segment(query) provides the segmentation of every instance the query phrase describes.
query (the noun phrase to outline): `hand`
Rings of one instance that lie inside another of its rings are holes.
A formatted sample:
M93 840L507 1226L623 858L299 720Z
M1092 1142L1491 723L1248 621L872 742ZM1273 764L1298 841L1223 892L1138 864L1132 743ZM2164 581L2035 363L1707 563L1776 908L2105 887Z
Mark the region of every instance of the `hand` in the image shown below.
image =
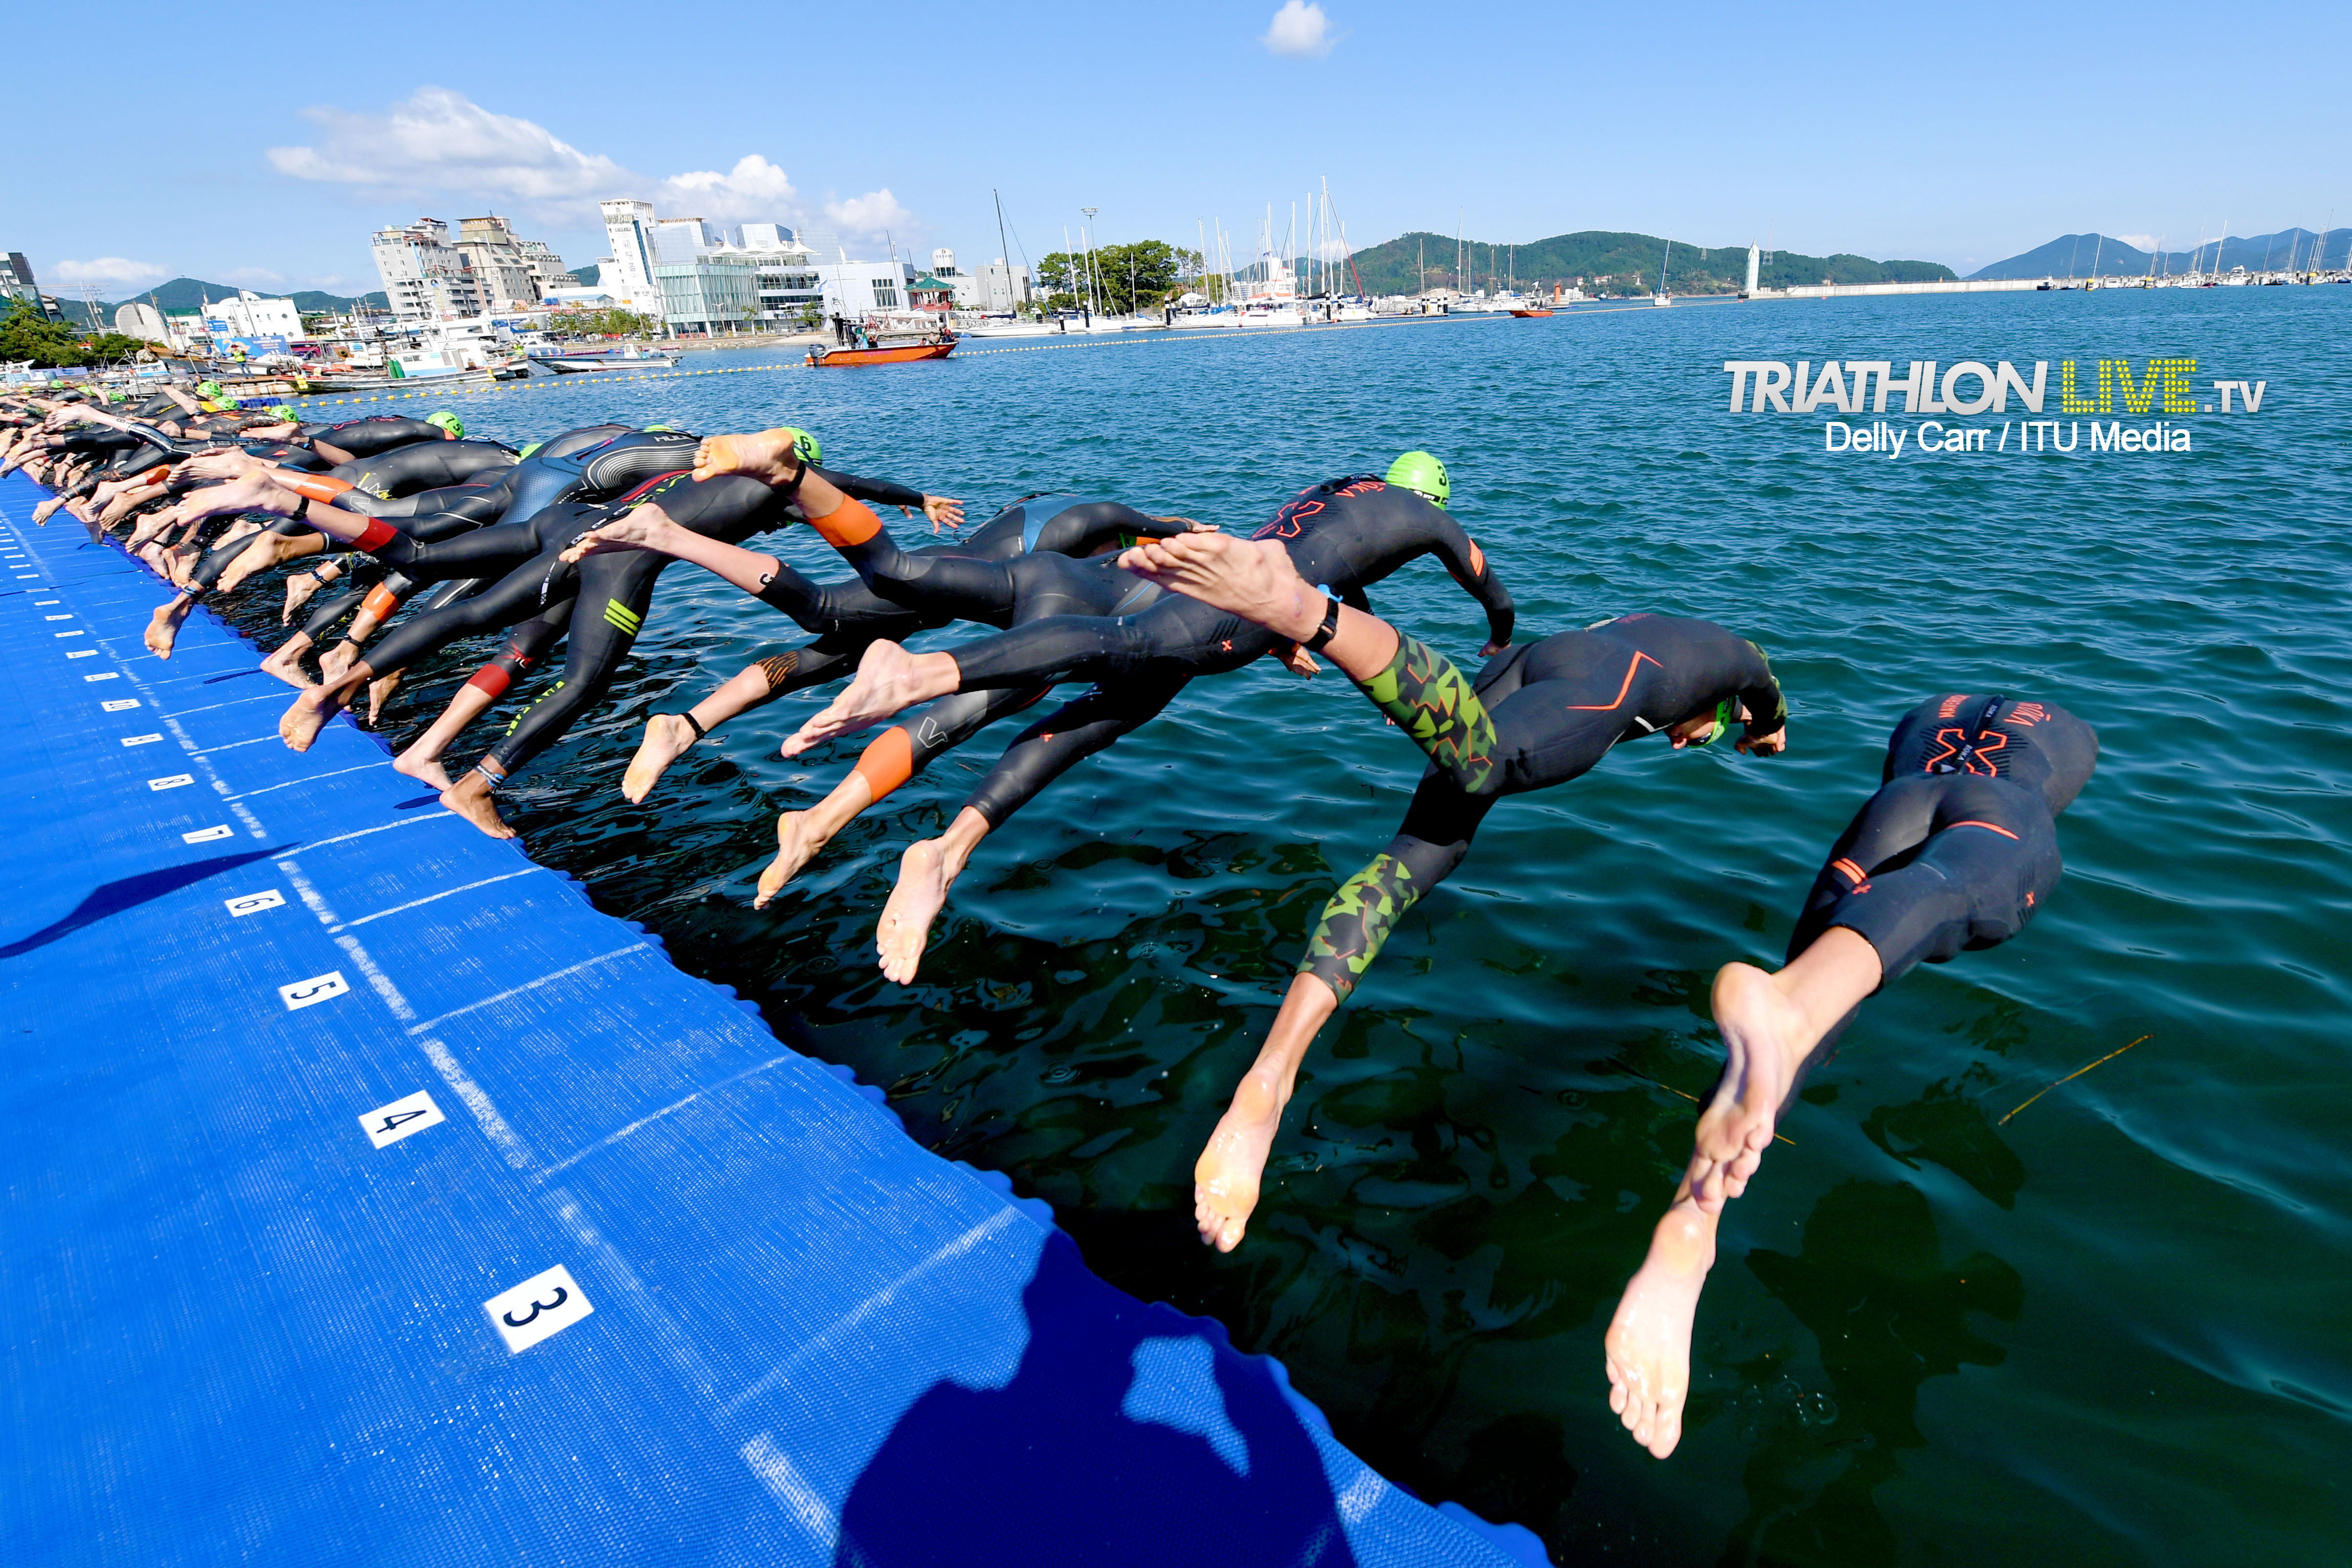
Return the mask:
M921 508L931 524L933 534L938 533L942 526L951 530L960 530L965 521L965 510L961 501L950 498L926 494Z
M1299 643L1286 642L1273 651L1275 656L1294 673L1305 679L1312 679L1321 668L1319 661Z
M235 479L254 470L274 466L238 448L229 447L205 453L188 458L180 470L187 477L204 479Z
M1509 645L1506 642L1490 639L1480 650L1480 658L1490 658L1503 652Z
M1787 747L1786 729L1785 725L1768 735L1753 737L1743 736L1737 742L1737 750L1760 757L1766 757L1780 754Z

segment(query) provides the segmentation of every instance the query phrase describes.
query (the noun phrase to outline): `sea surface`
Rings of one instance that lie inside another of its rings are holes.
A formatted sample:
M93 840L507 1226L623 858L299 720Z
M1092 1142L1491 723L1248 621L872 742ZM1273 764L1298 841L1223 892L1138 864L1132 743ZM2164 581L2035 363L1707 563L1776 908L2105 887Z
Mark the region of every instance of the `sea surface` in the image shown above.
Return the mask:
M963 498L976 521L1024 493L1072 489L1249 529L1301 487L1428 447L1451 466L1454 506L1517 596L1521 641L1633 609L1714 617L1767 647L1791 701L1790 752L1772 761L1629 743L1572 785L1503 804L1454 879L1421 902L1307 1062L1245 1244L1219 1257L1193 1238L1189 1173L1329 893L1393 833L1423 763L1341 679L1300 681L1268 663L1193 686L1162 719L1071 774L981 846L910 987L876 971L871 933L905 845L940 830L1011 731L986 733L858 821L767 911L749 908L778 811L814 804L845 773L863 738L787 762L775 746L826 694L791 698L718 731L633 807L615 787L649 712L679 710L755 657L803 639L785 620L689 567L673 567L611 702L502 797L537 858L583 876L602 908L653 925L680 964L754 997L786 1040L885 1086L916 1137L1050 1200L1097 1272L1138 1295L1221 1318L1242 1348L1277 1355L1356 1452L1417 1493L1535 1528L1560 1562L2231 1563L2343 1561L2352 1536L2352 1084L2342 1026L2352 874L2352 288L2278 288L1699 305L1293 332L1009 345L898 369L813 373L761 352L688 356L694 376L481 393L457 405L472 430L518 441L608 416L712 432L800 423L823 436L828 464ZM1675 1184L1719 1057L1708 980L1727 959L1777 963L1817 865L1878 775L1892 721L1926 695L1967 689L2058 700L2098 728L2099 772L2060 824L2065 880L2020 940L1913 973L1868 1004L1727 1220L1697 1325L1688 1434L1665 1463L1637 1450L1607 1409L1601 1333ZM2059 362L2194 357L2200 403L2217 378L2265 383L2260 413L2187 416L2190 452L2121 453L1919 453L1916 415L1900 456L1825 452L1826 413L1730 415L1725 360L2052 361L2046 417L2057 417ZM1476 606L1427 562L1374 590L1376 607L1466 665L1483 637ZM384 723L395 743L422 726L488 649L477 645L418 673ZM782 552L823 577L846 574L804 530ZM268 645L265 590L232 609ZM470 762L510 708L452 753Z

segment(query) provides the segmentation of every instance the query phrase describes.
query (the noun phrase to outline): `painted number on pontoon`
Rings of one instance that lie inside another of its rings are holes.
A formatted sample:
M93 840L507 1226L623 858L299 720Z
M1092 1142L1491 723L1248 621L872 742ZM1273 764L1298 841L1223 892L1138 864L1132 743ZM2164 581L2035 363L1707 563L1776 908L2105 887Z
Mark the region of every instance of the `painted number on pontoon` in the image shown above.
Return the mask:
M147 780L148 788L158 792L193 784L194 779L192 774L183 773Z
M373 1110L357 1119L376 1149L381 1149L444 1121L446 1118L427 1091L419 1092Z
M593 1309L564 1267L559 1265L484 1302L483 1307L511 1352L519 1353L592 1314Z
M184 842L191 845L227 838L232 836L232 830L227 825L218 825L188 832L182 834Z
M125 699L101 702L101 708L103 711L111 713L134 710L142 706L141 700L134 699ZM95 679L100 677L91 677L85 679Z
M225 900L225 907L233 917L240 917L283 906L286 901L281 893L272 888L257 893L234 898Z
M339 971L278 986L278 993L289 1010L299 1010L346 994L351 989Z

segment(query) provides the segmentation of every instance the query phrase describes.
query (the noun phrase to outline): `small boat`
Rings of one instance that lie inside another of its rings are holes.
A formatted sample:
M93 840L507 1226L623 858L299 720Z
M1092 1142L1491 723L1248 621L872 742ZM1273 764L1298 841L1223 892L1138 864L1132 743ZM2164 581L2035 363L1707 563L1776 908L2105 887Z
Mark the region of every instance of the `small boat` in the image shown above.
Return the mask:
M1525 319L1546 318L1552 316L1554 312L1551 309L1543 307L1513 309L1510 313L1516 318Z
M530 362L560 374L567 374L667 368L673 367L678 363L676 355L666 353L643 353L632 357L612 356L593 353L582 354L533 354Z
M955 341L926 342L876 347L834 347L811 350L806 362L811 367L843 367L905 363L946 358L953 352Z

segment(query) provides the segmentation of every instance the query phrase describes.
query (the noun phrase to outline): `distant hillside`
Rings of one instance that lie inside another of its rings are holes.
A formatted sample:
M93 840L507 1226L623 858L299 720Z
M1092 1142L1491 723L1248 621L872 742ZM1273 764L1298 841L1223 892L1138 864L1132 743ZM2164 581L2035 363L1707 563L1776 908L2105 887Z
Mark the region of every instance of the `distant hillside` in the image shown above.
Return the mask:
M601 283L601 264L592 263L572 269L570 276L582 287L598 287Z
M1989 266L1971 275L1972 279L1991 279L2147 275L2152 260L2158 275L2188 272L2193 267L2210 272L2216 269L2216 247L2210 242L2199 249L2151 252L2138 249L2114 237L2087 233L2063 236L2032 250ZM2268 235L2224 239L2219 247L2221 271L2242 266L2252 271L2312 268L2315 253L2321 258L2320 265L2345 266L2347 247L2352 247L2352 229L2332 229L2315 251L2314 232L2297 227Z
M1585 284L1588 292L1646 293L1655 286L1666 245L1665 238L1633 233L1585 231L1516 246L1477 242L1470 245L1470 264L1464 277L1454 277L1456 243L1454 237L1417 231L1356 253L1352 260L1365 289L1374 294L1411 293L1424 286L1475 289L1507 283L1513 276L1523 286L1608 277L1608 284ZM1956 274L1939 263L1901 260L1880 261L1852 255L1812 257L1781 249L1760 268L1759 286L1776 288L1830 280L1842 284L1952 279ZM1689 293L1735 291L1745 285L1747 247L1696 247L1675 241L1666 283L1671 291ZM1425 286L1416 282L1415 273L1424 261L1429 270Z
M238 287L200 280L184 277L111 302L101 302L99 309L103 321L95 324L110 327L117 306L132 300L153 303L166 314L200 309L205 302L237 298ZM302 290L282 295L257 289L265 298L290 298L301 312L349 311L355 303L364 302L379 309L389 309L385 294L378 291L353 299L315 290ZM45 289L55 294L62 313L71 321L84 328L92 325L84 301L56 289Z

